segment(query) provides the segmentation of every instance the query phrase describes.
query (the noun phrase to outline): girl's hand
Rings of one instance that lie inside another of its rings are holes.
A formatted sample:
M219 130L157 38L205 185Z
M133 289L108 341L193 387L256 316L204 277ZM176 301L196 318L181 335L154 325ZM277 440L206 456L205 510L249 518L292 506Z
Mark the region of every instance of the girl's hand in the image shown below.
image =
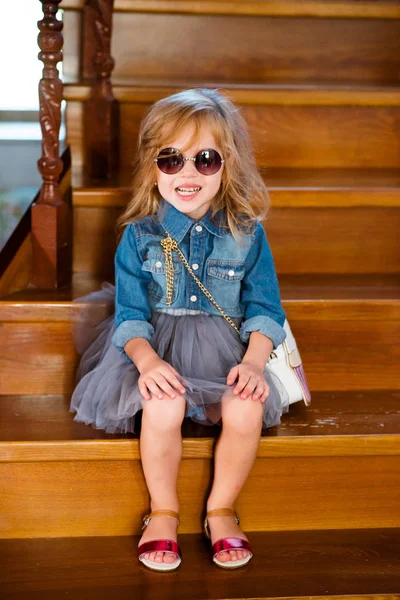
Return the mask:
M269 387L264 377L263 370L257 365L246 361L243 362L233 367L230 371L227 378L227 385L232 385L238 378L238 382L233 391L233 395L240 395L240 399L245 399L250 396L251 396L253 400L259 400L264 403L269 394Z
M180 374L169 364L165 361L161 360L157 355L144 363L141 367L140 376L138 382L139 390L144 399L150 400L152 394L162 400L166 395L174 399L178 394L182 394L186 391L180 380Z

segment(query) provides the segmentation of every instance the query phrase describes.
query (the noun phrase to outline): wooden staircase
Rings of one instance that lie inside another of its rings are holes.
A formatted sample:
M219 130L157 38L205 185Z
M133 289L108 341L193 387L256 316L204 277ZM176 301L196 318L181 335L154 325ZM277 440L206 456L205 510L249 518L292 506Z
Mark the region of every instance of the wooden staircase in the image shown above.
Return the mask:
M44 290L30 285L33 260L29 233L0 282L0 374L0 599L101 599L117 593L119 598L203 600L309 598L400 599L400 397L399 362L400 306L400 170L400 9L399 2L223 0L196 2L169 0L114 0L112 51L115 62L112 91L120 109L119 172L105 182L88 177L84 111L92 90L89 55L82 56L80 38L84 0L63 0L66 124L73 165L62 180L60 194L67 198L72 180L73 238L73 278L64 289ZM312 393L312 406L294 404L280 425L263 434L255 464L237 502L237 509L256 556L246 569L228 573L212 566L207 542L200 533L205 500L212 478L213 448L220 429L202 427L188 421L183 424L184 450L178 485L181 508L180 542L185 560L177 573L152 574L137 562L135 551L148 498L141 467L137 435L111 435L74 421L68 408L78 359L73 340L74 319L86 306L73 300L99 288L103 281L113 281L114 221L130 196L130 167L140 120L151 103L177 90L197 86L217 87L239 105L249 125L258 165L271 194L272 209L265 225L276 263L284 307L301 352Z

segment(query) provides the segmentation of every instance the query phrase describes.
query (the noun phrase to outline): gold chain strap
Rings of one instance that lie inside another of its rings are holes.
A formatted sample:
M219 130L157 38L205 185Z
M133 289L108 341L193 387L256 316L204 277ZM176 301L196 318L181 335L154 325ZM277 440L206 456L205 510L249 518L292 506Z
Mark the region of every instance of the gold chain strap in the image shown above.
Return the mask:
M184 255L176 242L167 231L167 237L161 241L165 256L166 264L167 297L167 306L172 305L172 297L174 281L174 272L172 258L172 251L175 250L178 254L183 263L201 290L217 309L221 313L224 318L235 330L239 334L239 330L230 317L224 312L207 289L197 277L188 263Z

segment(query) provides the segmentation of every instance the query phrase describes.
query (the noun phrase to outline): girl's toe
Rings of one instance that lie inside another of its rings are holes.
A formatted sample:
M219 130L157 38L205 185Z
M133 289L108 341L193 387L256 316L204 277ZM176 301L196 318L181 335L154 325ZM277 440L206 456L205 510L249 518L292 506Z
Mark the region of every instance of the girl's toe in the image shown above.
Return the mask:
M163 553L161 552L157 552L156 554L155 561L158 563L162 562L163 558Z
M151 552L153 553L149 553L149 560L153 561L153 562L155 561L156 553L157 552Z
M175 560L176 556L170 553L165 553L164 556L164 562L169 563L167 564L172 564Z
M240 559L244 558L243 553L241 550L237 550L239 551L235 551L237 552L237 556L238 560L242 560Z
M230 551L230 554L231 560L236 561L238 557L237 558L237 553L234 549L233 551Z
M230 560L230 556L228 551L223 551L218 554L218 559L222 562L226 562Z

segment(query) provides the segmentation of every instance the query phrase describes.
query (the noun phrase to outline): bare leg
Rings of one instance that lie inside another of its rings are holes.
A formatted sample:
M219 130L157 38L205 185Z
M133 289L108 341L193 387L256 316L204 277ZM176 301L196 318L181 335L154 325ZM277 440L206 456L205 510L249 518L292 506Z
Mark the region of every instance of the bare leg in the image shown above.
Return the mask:
M182 445L181 426L185 412L185 399L181 395L174 398L165 398L161 400L154 397L144 403L140 441L140 450L143 469L151 501L151 511L162 508L179 512L179 503L177 495L177 480L182 454ZM177 542L177 521L170 517L159 516L152 519L146 528L139 543L145 542L157 539L171 539ZM146 554L146 558L158 563L162 562L173 563L176 557L168 552L154 552Z
M235 396L230 390L222 399L222 432L216 446L215 455L215 473L212 489L207 502L207 511L217 508L234 508L235 502L251 470L255 460L259 444L262 425L263 406L260 401L255 401L250 398L243 400ZM232 517L226 516L221 517L217 516L209 518L209 525L212 538L212 543L224 537L237 537L247 540L245 535ZM243 550L239 551L224 551L218 554L218 559L222 561L237 560L248 556L248 551Z

